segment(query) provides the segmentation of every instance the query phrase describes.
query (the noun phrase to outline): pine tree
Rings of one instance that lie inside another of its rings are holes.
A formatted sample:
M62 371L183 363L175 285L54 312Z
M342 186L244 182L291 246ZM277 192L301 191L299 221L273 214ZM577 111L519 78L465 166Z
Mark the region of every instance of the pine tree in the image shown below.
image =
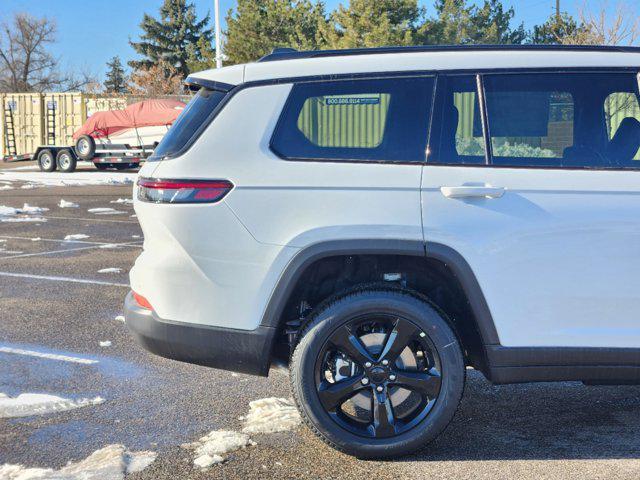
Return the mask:
M416 32L425 11L417 5L417 0L351 0L346 8L341 3L331 15L329 24L322 30L328 44L332 48L346 48L369 47L396 45L411 45L417 42Z
M125 74L125 72L120 59L118 56L114 56L107 64L108 70L106 74L106 78L103 84L106 92L120 94L125 93L127 89L128 80Z
M151 67L162 62L172 66L184 79L189 73L189 65L211 56L211 44L212 32L207 28L209 21L209 14L201 20L197 19L194 4L188 4L186 0L164 0L160 13L159 21L146 13L140 26L144 32L140 37L140 42L129 41L131 45L137 53L145 58L138 60L130 61L128 65L137 70L147 70Z
M427 21L421 30L423 42L431 44L521 44L527 39L527 33L522 24L515 28L511 28L511 22L515 14L514 8L505 9L500 0L485 0L481 6L470 4L465 0L437 0L435 5L436 17Z
M581 25L569 14L563 13L559 16L553 13L544 24L534 26L530 39L533 44L560 44L565 43L566 39L572 38L581 32L585 31L585 27Z
M227 27L224 53L228 58L228 63L241 63L253 61L268 53L275 47L288 47L305 50L321 48L324 44L318 31L326 21L323 3L309 0L238 0L235 11L229 10L227 17Z

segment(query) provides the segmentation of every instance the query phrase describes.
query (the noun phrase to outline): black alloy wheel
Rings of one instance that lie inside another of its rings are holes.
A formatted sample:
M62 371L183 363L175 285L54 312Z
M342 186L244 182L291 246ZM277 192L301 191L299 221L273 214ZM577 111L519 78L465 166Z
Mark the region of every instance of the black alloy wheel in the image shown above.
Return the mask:
M294 397L305 421L318 436L334 448L361 458L376 458L402 455L420 448L439 434L453 417L463 391L465 374L464 360L457 338L439 311L423 299L410 292L380 289L360 291L340 297L314 313L303 330L291 360L291 383Z

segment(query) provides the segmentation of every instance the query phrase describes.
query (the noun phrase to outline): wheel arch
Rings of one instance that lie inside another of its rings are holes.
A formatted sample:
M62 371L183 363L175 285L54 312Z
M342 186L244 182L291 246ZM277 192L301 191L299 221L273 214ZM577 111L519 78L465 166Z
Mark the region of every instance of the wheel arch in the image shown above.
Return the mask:
M340 240L317 243L303 249L291 260L281 275L270 297L261 320L260 326L280 329L286 321L284 317L285 309L297 286L307 270L318 261L338 256L383 255L410 256L438 262L448 269L459 283L475 319L475 323L482 345L499 345L499 338L486 300L473 271L462 255L454 249L444 244L414 240L368 239L356 239L352 240ZM271 351L272 356L277 339L274 337Z

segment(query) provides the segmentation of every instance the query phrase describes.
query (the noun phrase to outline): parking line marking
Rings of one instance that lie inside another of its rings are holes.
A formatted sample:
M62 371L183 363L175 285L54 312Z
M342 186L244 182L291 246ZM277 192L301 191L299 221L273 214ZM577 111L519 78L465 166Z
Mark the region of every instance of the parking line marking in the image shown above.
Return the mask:
M0 346L0 352L5 353L17 354L42 358L53 360L70 362L84 364L94 364L99 363L99 361L80 357L76 357L65 355L46 353L37 351L21 349L17 348L5 347Z
M92 245L99 245L114 244L114 242L102 242L82 240L72 240L58 239L44 238L40 238L39 241L47 242L62 243L74 243ZM0 235L0 239L30 240L32 240L32 237L12 236ZM137 242L123 242L129 244L135 243Z
M138 224L138 221L124 220L120 220L100 218L73 217L57 216L44 215L44 218L49 219L61 219L66 220L87 221L108 222L115 223Z
M142 246L138 243L131 242L127 243L108 243L83 247L57 250L41 252L37 252L24 254L9 255L0 257L0 261L5 259L9 259L29 257L54 254L58 253L75 252L85 250L101 248L107 245L115 245L117 250L117 247L121 247L142 248Z
M0 276L14 277L19 278L54 281L75 283L86 284L90 284L123 287L130 288L129 284L110 282L95 280L82 279L69 277L51 276L17 273L0 271Z

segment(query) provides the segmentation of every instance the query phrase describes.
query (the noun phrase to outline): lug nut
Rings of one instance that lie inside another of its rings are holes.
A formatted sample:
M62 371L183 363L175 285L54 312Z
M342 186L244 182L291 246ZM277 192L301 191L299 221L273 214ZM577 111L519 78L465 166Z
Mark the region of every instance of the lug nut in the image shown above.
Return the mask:
M366 368L370 368L372 365L372 363L370 362L366 362L365 365Z
M363 385L367 385L369 383L369 379L365 377L365 378L362 379L361 382Z
M391 381L395 381L396 379L396 375L392 374L389 377L389 378Z
M383 365L386 366L390 363L389 362L387 359L384 359L382 362Z
M376 389L379 392L381 392L385 389L381 386L377 386Z

